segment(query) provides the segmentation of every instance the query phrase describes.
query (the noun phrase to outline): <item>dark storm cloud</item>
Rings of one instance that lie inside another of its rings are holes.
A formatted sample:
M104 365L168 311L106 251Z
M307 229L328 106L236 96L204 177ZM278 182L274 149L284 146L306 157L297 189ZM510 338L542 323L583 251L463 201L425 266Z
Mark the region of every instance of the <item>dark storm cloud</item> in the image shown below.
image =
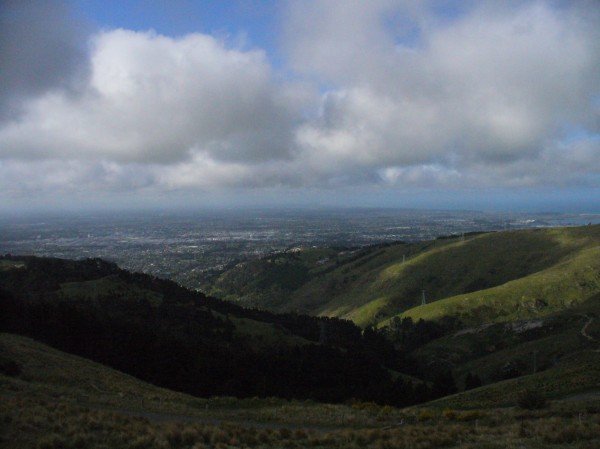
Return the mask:
M0 119L15 118L20 111L24 101L53 88L72 88L79 78L84 76L87 62L86 49L86 37L82 23L75 20L67 4L59 0L1 0L0 5Z

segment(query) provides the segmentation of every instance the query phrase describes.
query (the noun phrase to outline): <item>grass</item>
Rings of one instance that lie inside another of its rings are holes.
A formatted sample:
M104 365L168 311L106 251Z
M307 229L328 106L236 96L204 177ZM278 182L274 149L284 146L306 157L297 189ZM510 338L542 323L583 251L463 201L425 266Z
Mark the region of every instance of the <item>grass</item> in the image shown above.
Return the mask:
M565 358L554 367L538 373L494 383L446 397L430 403L436 407L462 408L487 408L513 406L517 404L519 396L526 390L539 390L547 397L551 399L564 399L582 393L591 393L595 396L600 390L600 354L590 350L586 350Z
M541 319L492 324L465 329L430 342L415 351L414 357L451 368L460 388L468 373L475 373L488 385L441 400L451 406L482 407L514 405L517 393L521 390L542 387L547 395L554 398L562 398L583 391L600 391L600 341L586 338L581 332L585 327L589 336L600 315L600 293L573 308L560 311ZM500 382L507 374L507 366L523 377Z
M600 246L581 250L576 255L549 268L493 288L450 297L405 311L402 315L416 319L434 320L449 316L459 317L466 325L475 325L483 322L506 321L543 316L571 307L584 301L600 291Z
M0 375L0 448L161 448L352 448L530 448L559 448L590 449L600 444L600 400L553 402L544 410L526 411L515 408L489 408L465 410L478 404L481 388L420 407L399 409L367 403L336 405L274 399L196 398L156 387L93 362L58 351L27 338L0 333L0 356L19 363L22 372L15 376ZM534 383L543 385L549 373L539 373L535 379L521 379L518 388L512 380L501 386L498 394L507 394ZM581 366L590 363L590 359L580 359Z
M600 404L596 401L552 402L546 410L524 411L515 408L463 410L438 402L425 407L398 409L366 403L335 405L272 399L253 399L241 400L230 398L199 399L155 387L93 362L58 351L23 337L0 333L0 355L18 362L23 372L15 376L0 375L0 447L29 449L86 448L161 448L323 448L502 448L506 447L591 449L600 445Z
M223 274L216 285L228 293L228 299L240 298L253 304L277 311L296 311L317 315L334 316L349 319L362 326L385 323L392 317L402 313L418 318L434 319L449 314L475 314L474 321L500 312L506 319L525 318L535 315L548 296L549 305L544 313L566 307L600 290L597 274L600 243L600 225L571 228L554 228L492 233L469 236L463 241L458 238L369 248L348 253L308 256L311 251L275 256L261 261L249 262ZM428 305L420 308L422 290L426 291ZM327 261L322 266L316 266L320 256Z
M1 259L3 260L0 260L0 271L16 269L24 268L25 267L25 263L21 261L14 261L5 259Z
M70 355L23 337L0 333L0 448L77 448L82 447L147 448L240 448L244 447L389 448L594 448L600 446L600 306L600 226L477 235L464 241L453 239L409 245L401 244L343 253L308 250L277 256L262 264L304 264L309 280L285 294L292 298L286 308L295 304L325 314L349 317L362 324L381 323L401 309L411 290L420 295L420 285L431 287L431 304L406 310L406 315L436 319L449 315L460 317L468 328L431 342L417 350L417 359L448 363L460 382L469 373L476 373L489 384L416 407L400 409L367 403L322 404L311 401L289 401L273 398L198 398L159 388L80 357ZM94 281L62 284L61 295L96 302L105 296L138 296L142 293L112 277ZM249 338L256 344L307 344L273 325L232 317L238 337ZM544 409L532 411L519 409L516 405L526 391L538 391L551 403ZM495 382L508 361L520 367L522 377ZM276 276L260 280L271 288L283 279ZM155 304L162 299L148 291L148 300ZM532 356L535 352L537 372L533 373Z
M430 319L440 316L451 315L446 307L435 314L440 302L456 296L455 304L461 305L465 298L479 297L475 292L485 292L502 285L509 284L513 289L497 291L496 299L501 302L509 295L518 294L522 288L527 286L529 280L519 284L510 284L539 272L560 276L567 260L574 256L582 256L575 263L585 264L591 259L597 258L596 252L587 256L583 253L588 249L599 249L600 238L597 225L588 229L574 228L483 234L462 242L458 242L427 251L404 263L395 263L380 271L377 279L370 287L371 294L387 292L388 304L377 304L380 310L376 322L386 322L385 318L402 311L410 310L405 314L414 318ZM372 309L362 307L370 313L361 315L354 312L347 317L366 325L373 315ZM488 296L482 297L477 305L483 309L490 305ZM420 303L423 288L429 303L423 308L415 305ZM571 289L569 299L578 299L579 289ZM529 290L536 291L546 279L540 278L538 283ZM600 291L599 284L594 281L590 291ZM527 317L520 310L513 315L520 318ZM579 274L583 267L568 266ZM541 295L533 296L535 300L552 289L548 288ZM559 277L552 288L561 281ZM555 271L547 272L555 267ZM588 273L592 278L594 273Z

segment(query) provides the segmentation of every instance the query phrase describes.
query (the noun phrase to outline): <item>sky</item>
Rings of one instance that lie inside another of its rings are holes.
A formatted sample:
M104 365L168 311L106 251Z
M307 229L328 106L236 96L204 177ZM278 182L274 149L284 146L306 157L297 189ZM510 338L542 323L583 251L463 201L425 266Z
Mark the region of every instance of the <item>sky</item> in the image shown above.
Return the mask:
M28 210L291 206L366 206L586 212L600 213L600 1L304 0L298 1L3 0L0 4L0 211Z

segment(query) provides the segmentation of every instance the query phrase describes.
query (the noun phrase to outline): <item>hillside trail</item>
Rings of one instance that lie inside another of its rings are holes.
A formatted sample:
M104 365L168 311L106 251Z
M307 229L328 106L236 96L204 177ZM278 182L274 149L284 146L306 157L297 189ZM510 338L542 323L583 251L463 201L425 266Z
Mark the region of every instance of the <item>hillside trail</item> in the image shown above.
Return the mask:
M589 320L585 323L580 332L582 336L583 336L590 341L596 341L596 339L587 333L587 329L594 319L594 317L592 317L586 315L584 316Z
M87 404L88 407L101 411L112 412L131 417L145 418L149 421L156 423L163 423L172 422L209 425L215 426L230 425L236 425L248 428L280 430L278 429L299 430L309 431L321 434L348 429L354 427L342 424L336 425L286 423L255 420L246 418L234 417L229 418L225 417L215 417L173 413L146 410L143 398L141 404L142 409L136 408L119 407ZM93 383L89 381L89 385L99 392L110 395L111 392L103 390ZM388 422L388 427L396 427L404 423L397 423L390 425ZM376 426L365 426L364 429L369 429L382 428Z
M346 430L355 427L341 425L335 426L312 424L287 423L258 421L250 419L222 418L213 418L209 417L170 413L121 408L96 406L95 409L108 412L112 412L130 417L143 418L154 423L165 423L172 422L192 424L210 425L218 427L226 425L234 425L247 428L278 430L283 429L292 430L302 430L322 434L338 431ZM375 429L381 427L365 427L365 429Z
M594 316L584 315L583 316L588 319L581 329L580 334L589 341L596 343L599 343L597 339L587 333L587 330L594 320ZM596 350L591 350L594 352L600 353L600 349L594 349Z

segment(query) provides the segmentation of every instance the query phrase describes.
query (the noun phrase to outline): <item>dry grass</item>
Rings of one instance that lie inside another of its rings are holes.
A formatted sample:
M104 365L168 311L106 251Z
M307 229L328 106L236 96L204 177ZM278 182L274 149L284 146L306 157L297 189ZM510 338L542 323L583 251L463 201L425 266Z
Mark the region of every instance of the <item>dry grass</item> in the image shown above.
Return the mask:
M0 424L3 429L0 448L37 448L41 449L76 448L171 449L230 448L407 448L507 448L511 447L534 448L570 447L580 449L596 447L600 444L600 407L596 404L577 404L557 403L548 409L540 411L521 411L514 409L472 411L425 409L402 411L404 418L396 423L387 422L376 428L347 428L325 430L308 425L304 428L261 423L222 423L218 425L200 422L161 421L79 406L59 397L55 402L14 396L4 397L0 409Z
M599 400L554 402L542 410L522 410L517 408L465 410L448 407L419 407L400 409L368 403L336 405L273 399L239 399L229 398L199 399L157 388L92 362L57 351L26 338L4 335L0 340L4 355L18 362L24 371L15 376L0 375L0 448L46 449L111 448L135 449L268 448L453 448L561 448L588 449L600 447L600 404Z

